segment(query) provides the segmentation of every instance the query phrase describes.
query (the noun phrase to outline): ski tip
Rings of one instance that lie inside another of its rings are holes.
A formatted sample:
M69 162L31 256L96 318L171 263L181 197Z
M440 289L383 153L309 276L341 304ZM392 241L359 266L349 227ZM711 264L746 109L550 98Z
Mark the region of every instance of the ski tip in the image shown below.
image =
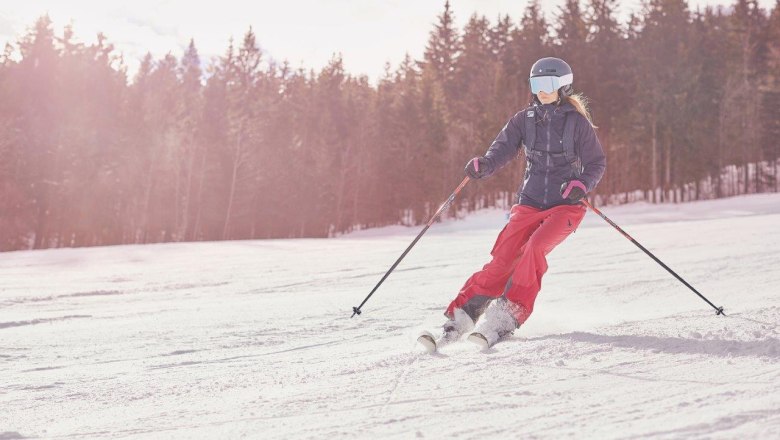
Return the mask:
M434 339L433 335L428 332L424 332L419 335L417 342L423 346L428 353L434 353L437 351L435 339Z
M481 350L486 350L490 347L488 341L485 336L480 333L474 332L469 335L467 339L471 342L479 346Z

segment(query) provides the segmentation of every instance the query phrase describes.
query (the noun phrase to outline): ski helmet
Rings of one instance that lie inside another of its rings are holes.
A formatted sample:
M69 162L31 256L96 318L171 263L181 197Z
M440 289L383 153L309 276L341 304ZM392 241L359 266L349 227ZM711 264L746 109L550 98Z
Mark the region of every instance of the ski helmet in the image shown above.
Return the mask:
M570 96L573 92L572 86L573 80L573 73L571 67L566 62L561 59L552 57L546 57L538 60L532 66L529 76L529 83L532 93L535 95L540 91L551 93L558 89L560 96Z

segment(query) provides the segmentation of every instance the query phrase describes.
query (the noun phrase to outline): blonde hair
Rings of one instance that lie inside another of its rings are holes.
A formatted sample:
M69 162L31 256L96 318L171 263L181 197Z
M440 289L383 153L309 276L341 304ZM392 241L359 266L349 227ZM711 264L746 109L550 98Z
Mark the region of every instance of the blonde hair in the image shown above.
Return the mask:
M583 115L588 121L593 128L597 128L593 122L588 107L588 98L581 94L577 93L564 98L573 105L577 112Z

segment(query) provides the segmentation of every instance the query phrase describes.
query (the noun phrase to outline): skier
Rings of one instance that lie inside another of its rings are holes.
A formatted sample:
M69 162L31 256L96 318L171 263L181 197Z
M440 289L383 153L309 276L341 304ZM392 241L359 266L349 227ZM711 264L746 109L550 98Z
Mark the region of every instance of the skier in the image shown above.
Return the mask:
M547 266L546 255L550 252L577 228L586 213L586 207L579 201L598 184L606 168L606 160L582 95L572 93L573 73L569 65L561 59L549 57L537 60L531 68L529 82L533 97L532 104L512 117L498 135L484 156L469 160L464 171L473 179L483 179L492 175L518 155L521 142L525 145L526 169L517 204L512 207L508 223L500 233L491 252L492 260L468 279L444 313L447 318L441 336L436 340L429 332L421 335L419 341L433 352L439 346L454 341L474 329L468 339L486 348L510 334L527 320L531 313Z

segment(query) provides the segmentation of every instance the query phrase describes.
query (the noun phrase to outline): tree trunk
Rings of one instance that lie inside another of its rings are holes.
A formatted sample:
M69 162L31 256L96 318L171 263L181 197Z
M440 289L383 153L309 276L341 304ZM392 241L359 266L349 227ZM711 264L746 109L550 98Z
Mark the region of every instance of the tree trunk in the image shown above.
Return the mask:
M182 209L183 215L180 226L177 230L177 235L179 240L186 240L190 216L191 197L193 181L195 156L193 149L193 141L190 139L190 147L187 151L189 152L189 160L187 166L187 178L186 191L184 197Z
M671 133L667 130L665 137L665 162L664 183L664 187L666 191L674 191L671 180L671 144L672 142L671 137ZM672 199L676 198L673 194Z
M229 237L229 229L235 195L238 172L241 166L242 158L242 129L243 121L241 122L237 135L235 154L233 158L233 167L231 177L230 189L228 199L228 204L226 209L225 220L223 228L222 239L226 241Z
M149 167L147 184L145 190L143 202L141 209L142 213L142 220L139 226L140 237L136 236L136 244L145 244L148 236L149 207L151 203L154 181L154 165L156 161L156 157L152 157Z
M38 208L36 223L34 233L34 242L33 249L42 249L46 247L46 239L45 235L47 219L48 203L46 193L45 195L45 188L39 199L41 202Z
M658 186L657 163L657 119L654 113L652 116L652 126L651 169L651 188L653 196L651 202L656 204L656 191Z

